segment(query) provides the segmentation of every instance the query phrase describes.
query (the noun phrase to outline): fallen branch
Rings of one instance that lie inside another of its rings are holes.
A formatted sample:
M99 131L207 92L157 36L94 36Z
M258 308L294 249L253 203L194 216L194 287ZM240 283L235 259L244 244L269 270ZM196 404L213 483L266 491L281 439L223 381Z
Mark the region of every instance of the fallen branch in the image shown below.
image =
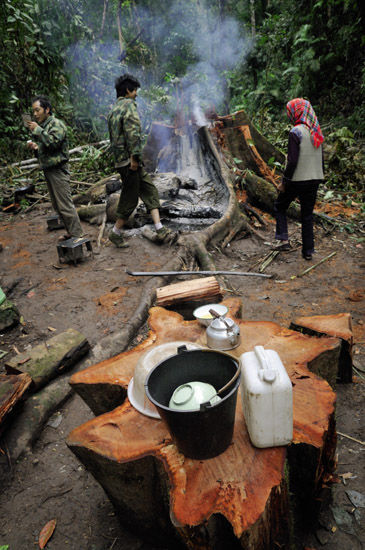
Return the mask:
M244 203L239 203L240 209L242 209L246 211L246 213L251 214L263 225L266 226L268 226L268 224L264 218L258 214L258 212L246 202L242 202Z
M70 183L74 183L76 184L83 185L91 187L94 186L94 183L81 181L70 179Z
M222 271L218 270L206 271L170 271L148 272L134 272L126 269L126 273L133 276L162 276L185 275L226 275L251 276L255 276L267 278L272 278L272 275L263 274L261 273L233 271Z
M338 431L337 430L337 434L341 436L349 439L353 441L362 445L365 445L365 442L357 439L353 437Z
M72 154L82 152L82 150L91 146L95 147L104 145L109 144L109 140L103 140L98 142L97 142L80 146L74 148L69 150L69 154L72 155ZM11 164L10 167L24 167L30 164L34 164L37 160L34 158L29 158L31 159L26 159L22 161L14 163Z
M264 260L259 269L259 271L261 274L276 257L279 253L279 251L271 251L264 259Z
M26 213L30 211L38 204L44 200L45 200L45 197L42 197L37 200L24 210L23 213Z
M103 235L106 223L106 221L107 217L106 212L103 217L102 225L101 226L97 240L97 248L100 248L101 240L101 239Z
M308 268L299 274L297 275L291 276L290 279L292 280L298 277L301 277L308 273L335 255L336 255L336 252L333 252L327 256L312 266Z

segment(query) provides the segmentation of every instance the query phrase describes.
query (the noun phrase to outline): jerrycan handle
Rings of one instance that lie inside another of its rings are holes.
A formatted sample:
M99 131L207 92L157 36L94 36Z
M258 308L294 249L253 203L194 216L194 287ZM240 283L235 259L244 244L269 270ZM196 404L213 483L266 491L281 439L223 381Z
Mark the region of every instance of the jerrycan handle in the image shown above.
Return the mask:
M275 370L270 367L268 363L264 348L263 346L255 346L254 351L260 366L259 369L259 376L262 380L272 384L276 378L276 374Z

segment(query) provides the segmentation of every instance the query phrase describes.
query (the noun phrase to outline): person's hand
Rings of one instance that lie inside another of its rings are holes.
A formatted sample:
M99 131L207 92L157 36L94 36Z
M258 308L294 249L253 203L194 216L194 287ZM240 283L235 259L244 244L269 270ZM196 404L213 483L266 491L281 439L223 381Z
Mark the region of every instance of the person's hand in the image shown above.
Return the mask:
M35 142L31 141L27 141L27 147L32 150L38 150L38 146Z
M37 122L33 121L31 121L27 122L27 124L28 128L32 131L38 126Z
M133 157L131 157L130 162L130 169L133 171L137 171L139 166L138 160L137 162Z
M278 184L277 188L279 192L284 192L285 190L285 184L282 182Z

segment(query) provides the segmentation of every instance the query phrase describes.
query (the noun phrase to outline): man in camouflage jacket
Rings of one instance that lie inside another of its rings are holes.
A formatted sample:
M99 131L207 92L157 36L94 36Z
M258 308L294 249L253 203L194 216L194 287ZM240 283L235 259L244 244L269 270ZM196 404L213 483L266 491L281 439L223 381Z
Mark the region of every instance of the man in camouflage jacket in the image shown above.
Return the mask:
M28 122L27 124L32 133L34 141L28 141L28 148L34 150L39 159L40 165L43 170L52 204L52 206L63 222L67 232L61 239L64 240L71 238L79 238L83 233L79 218L72 200L69 179L68 161L69 157L67 139L67 131L64 122L56 118L52 114L52 107L48 99L43 96L38 96L33 99L32 103L33 115L37 122L33 121Z
M113 154L115 167L119 171L123 185L117 208L117 219L115 225L109 235L109 239L116 247L121 248L130 246L124 240L121 230L138 203L139 196L150 213L156 229L156 241L161 243L166 242L171 242L176 238L176 234L161 224L159 212L159 199L157 190L150 177L144 169L141 158L142 150L142 136L141 125L135 101L140 83L136 78L129 74L124 74L116 80L115 85L117 100L108 116L108 125L111 148Z

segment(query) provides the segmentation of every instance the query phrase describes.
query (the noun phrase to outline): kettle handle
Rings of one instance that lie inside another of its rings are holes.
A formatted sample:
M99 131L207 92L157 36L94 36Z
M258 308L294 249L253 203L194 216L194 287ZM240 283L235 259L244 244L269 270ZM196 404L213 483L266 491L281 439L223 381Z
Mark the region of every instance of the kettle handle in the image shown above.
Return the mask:
M232 332L233 328L233 327L230 326L226 320L223 315L221 315L218 313L213 309L209 309L209 311L213 317L214 317L221 320L225 325L227 329L227 333L230 332Z

